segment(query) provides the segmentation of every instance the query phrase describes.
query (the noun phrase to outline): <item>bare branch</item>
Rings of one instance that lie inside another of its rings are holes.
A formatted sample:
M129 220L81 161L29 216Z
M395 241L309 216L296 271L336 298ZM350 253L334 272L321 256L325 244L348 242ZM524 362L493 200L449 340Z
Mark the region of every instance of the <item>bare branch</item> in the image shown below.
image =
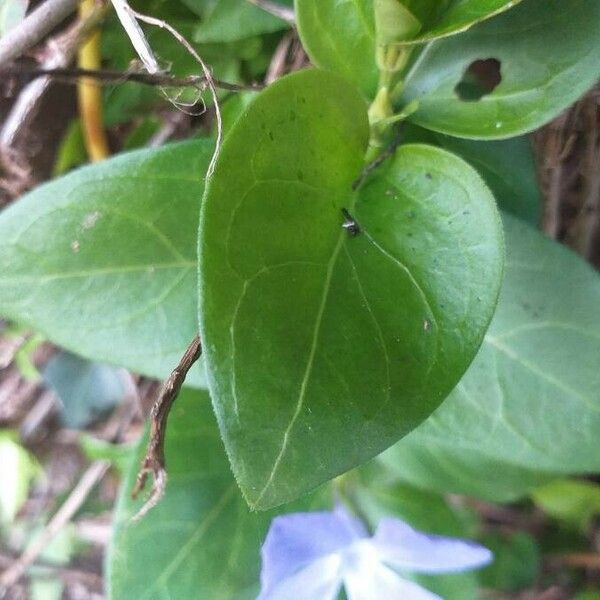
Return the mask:
M73 59L80 44L97 24L104 14L103 9L97 9L91 13L83 20L78 21L69 27L66 32L55 38L50 39L47 44L47 50L48 57L44 62L42 71L66 67ZM10 113L5 119L0 130L0 152L4 152L13 145L18 133L35 111L40 99L47 90L51 82L50 77L42 77L28 85L22 90Z
M91 491L102 478L110 466L109 461L97 461L91 464L65 502L35 540L13 564L0 575L0 598L4 595L25 573L47 546L50 541L59 533L83 504Z
M74 83L81 77L97 79L102 84L115 84L129 82L139 83L143 85L180 88L185 87L203 87L206 83L206 78L202 76L191 76L178 78L167 74L158 73L152 74L145 72L109 70L94 70L78 68L57 68L51 69L22 66L0 69L0 77L13 77L21 80L30 81L39 77L48 76L59 79L63 82ZM247 91L259 91L265 88L260 84L251 84L247 85L231 83L213 78L214 85L220 89L234 92Z
M161 69L157 60L137 20L137 16L135 12L128 4L126 0L111 0L120 21L137 53L140 59L149 73L154 74L159 73Z
M201 67L208 86L210 90L214 106L217 126L217 132L215 149L206 174L207 178L212 176L221 147L223 138L223 127L220 107L217 95L216 86L210 70L200 56L187 40L174 28L166 22L162 20L135 12L136 19L167 30L188 52L198 63Z
M165 21L134 11L128 4L126 0L111 0L116 10L120 20L139 56L149 73L154 74L161 71L155 56L145 37L143 32L137 21L141 21L167 30L187 51L201 67L214 104L217 124L217 132L215 149L207 171L207 177L212 176L221 147L223 136L223 127L220 107L217 95L216 86L210 70L200 56L193 47L181 33Z
M159 502L163 495L166 487L167 477L164 449L167 423L169 414L190 369L199 358L202 351L200 339L197 335L189 345L180 362L163 386L151 412L151 428L149 441L146 453L131 496L136 497L143 489L149 474L153 474L154 482L150 496L135 516L134 520L140 519Z
M75 10L77 6L77 0L46 0L17 26L5 34L0 40L0 65L8 63L20 56L40 41Z

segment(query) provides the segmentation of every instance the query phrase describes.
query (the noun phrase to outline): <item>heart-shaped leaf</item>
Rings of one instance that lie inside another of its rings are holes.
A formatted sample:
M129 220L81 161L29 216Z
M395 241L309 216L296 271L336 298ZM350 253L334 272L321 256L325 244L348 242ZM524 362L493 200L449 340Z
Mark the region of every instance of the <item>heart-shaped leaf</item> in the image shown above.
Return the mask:
M513 9L458 36L433 42L426 46L405 78L405 89L401 103L419 101L419 109L410 117L412 121L424 127L459 137L486 138L504 138L531 131L554 117L574 101L600 78L600 34L600 3L596 0L525 0Z
M577 256L508 215L505 219L508 252L505 280L497 312L477 358L453 393L432 417L384 455L384 460L402 476L418 485L442 492L465 493L491 499L512 499L559 473L584 473L600 470L600 447L597 434L600 429L600 276Z
M131 492L146 444L146 438L141 440L127 470L116 509L114 529L108 557L107 592L110 600L149 599L234 598L238 600L255 600L259 590L260 548L275 513L251 513L240 494L228 464L208 396L205 392L184 390L170 415L166 449L169 477L165 498L143 519L133 523L132 518L140 508L143 499L131 500ZM331 494L324 490L298 505L289 507L290 511L323 509L331 507Z
M82 169L36 189L0 214L0 314L40 331L54 342L83 356L121 366L153 376L164 377L173 369L196 332L196 226L204 184L203 177L212 153L212 141L196 141L153 150L135 152ZM203 379L200 368L190 371L190 382L201 385Z
M429 146L404 146L356 193L351 184L361 171L368 135L366 108L357 91L342 79L325 72L309 70L286 77L264 91L237 122L228 137L205 195L200 226L200 321L211 393L233 469L249 504L260 509L288 501L377 454L426 418L451 390L473 358L493 313L502 272L502 233L492 195L474 170L456 156Z

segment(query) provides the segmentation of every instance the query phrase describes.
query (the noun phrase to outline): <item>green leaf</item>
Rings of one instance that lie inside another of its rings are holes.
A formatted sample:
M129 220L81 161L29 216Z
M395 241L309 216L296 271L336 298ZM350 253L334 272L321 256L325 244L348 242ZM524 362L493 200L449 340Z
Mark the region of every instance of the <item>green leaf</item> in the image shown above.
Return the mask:
M492 196L474 170L454 155L429 146L404 146L355 194L351 184L361 171L368 133L366 110L356 91L335 75L309 69L283 78L260 95L230 131L205 196L200 225L200 322L213 400L235 474L250 505L262 509L287 501L374 456L420 423L449 393L474 357L495 307L503 260L501 228ZM362 232L354 236L344 229L343 208L356 218Z
M459 137L480 138L504 138L530 131L550 120L573 102L595 83L600 75L600 62L596 59L600 52L600 3L595 0L525 0L513 9L458 36L434 42L426 46L405 78L405 87L401 104L419 101L419 108L409 119L424 127ZM501 82L494 89L477 100L462 100L457 89L474 62L480 66L470 76L485 87L490 83L479 71L493 68L493 63L476 63L491 59L499 62Z
M169 477L165 497L143 520L134 522L130 519L140 507L141 500L134 501L129 497L145 447L143 439L125 477L116 510L114 532L108 558L108 595L110 600L149 599L229 598L255 600L258 590L260 562L259 552L271 520L277 513L251 513L240 495L229 467L207 393L184 390L170 415L166 449ZM325 491L301 506L288 507L291 510L314 510L332 503Z
M60 402L61 408L60 414L62 422L67 428L82 429L123 400L129 390L128 375L120 369L86 360L67 352L59 352L53 356L45 366L43 372L43 377L46 385L54 391Z
M465 31L474 25L513 7L522 0L399 0L416 13L422 23L422 30L409 42L420 43L434 39L451 35Z
M406 6L398 0L372 0L374 9L376 29L376 40L378 45L385 45L410 39L414 37L420 31L422 24Z
M464 493L489 499L506 500L517 497L559 473L593 472L600 469L600 447L597 442L597 433L600 429L600 362L600 276L577 256L508 215L505 219L508 252L504 285L496 314L477 358L453 393L432 417L383 456L383 460L401 476L417 485L442 492Z
M39 465L26 449L18 443L16 434L8 430L0 431L0 477L0 525L9 524L14 520L19 510L27 498L30 484L40 471Z
M377 89L378 77L375 55L375 24L373 8L373 0L354 0L350 2L340 2L336 0L295 0L297 26L303 45L313 64L341 75L356 85L367 98L374 98Z
M589 481L567 480L557 480L535 490L532 494L533 499L538 506L551 516L578 528L585 532L591 524L594 517L600 515L600 485Z
M481 583L485 588L510 592L514 592L534 585L539 576L541 563L540 556L540 550L536 541L530 534L520 531L509 533L489 533L483 539L483 543L494 553L494 560L490 565L480 572Z
M98 460L106 460L121 473L125 472L129 468L134 454L137 456L136 450L137 444L135 446L131 443L119 444L114 444L98 438L86 433L82 433L80 440L80 445L83 452L88 459L93 461Z
M208 14L207 18L195 31L194 39L198 42L206 43L211 42L231 42L257 35L274 32L289 28L289 24L254 5L249 0L220 0ZM292 4L284 0L279 0L279 5Z
M11 29L19 24L25 16L29 4L29 0L0 0L0 38L4 35Z
M501 209L514 215L534 226L539 224L541 216L541 196L537 180L536 168L531 140L525 136L496 141L478 141L452 137L407 124L403 132L403 140L408 143L417 142L424 142L444 148L463 158L477 170L493 193Z
M125 367L151 376L164 377L173 369L196 332L196 252L197 224L205 171L214 147L210 141L196 141L153 150L134 152L82 169L36 189L0 214L0 314L40 331L56 344L88 358ZM202 383L201 368L194 368L190 374L190 381L198 385Z

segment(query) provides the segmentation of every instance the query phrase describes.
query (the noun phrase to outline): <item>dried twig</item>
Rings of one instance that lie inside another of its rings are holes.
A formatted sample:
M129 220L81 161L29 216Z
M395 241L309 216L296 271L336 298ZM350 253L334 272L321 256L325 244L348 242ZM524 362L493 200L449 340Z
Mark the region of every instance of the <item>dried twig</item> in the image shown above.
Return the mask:
M76 83L79 78L83 77L96 79L100 84L115 84L129 82L139 83L143 85L179 88L186 87L201 87L206 85L206 78L202 76L191 76L178 78L167 74L160 73L152 74L144 72L130 71L123 71L104 69L94 70L79 68L54 68L48 69L23 66L16 67L0 68L0 78L12 77L27 81L33 80L40 77L49 76L67 83ZM213 82L217 88L233 92L246 91L259 91L265 88L260 84L250 84L246 85L227 82L213 78Z
M136 497L144 488L148 475L152 473L154 480L151 495L133 519L140 519L159 502L165 491L167 476L164 449L166 429L169 414L190 369L199 358L202 351L200 339L196 336L187 349L178 365L164 384L154 405L151 412L151 426L150 437L146 453L131 496Z
M128 4L126 0L111 0L121 22L139 56L149 73L155 74L161 71L159 64L140 27L138 21L159 27L166 30L179 42L201 67L207 86L210 90L214 106L217 126L217 132L215 149L207 171L207 177L212 176L221 147L223 136L223 129L221 113L216 86L210 70L203 60L193 47L181 33L165 21L134 11Z
M14 143L18 133L28 122L34 114L39 102L51 83L51 78L46 76L37 79L25 87L14 104L9 114L4 121L0 134L0 151L10 148ZM73 59L80 44L96 25L103 14L103 10L96 10L88 15L85 19L74 24L62 35L49 41L47 45L48 58L43 62L43 70L50 70L66 67Z
M286 71L286 63L288 54L293 42L294 38L293 32L288 32L280 41L272 57L265 79L265 83L268 85L272 83L282 76Z
M33 542L13 564L0 575L0 597L4 597L5 593L16 584L38 557L52 539L60 532L86 500L89 494L95 486L102 478L110 466L109 461L96 461L90 465L67 499L39 535Z
M600 554L592 553L567 553L565 554L556 554L548 555L545 559L548 565L552 566L554 568L567 567L587 569L597 570L600 571Z
M295 25L295 14L293 9L270 0L246 0L249 2L259 7L265 11L285 21L289 24L293 26Z
M0 39L0 65L8 63L20 56L40 41L76 9L78 0L46 0L16 27L12 29Z
M593 259L595 245L600 229L600 107L598 101L591 95L583 101L582 114L585 127L585 149L581 166L583 181L583 200L579 215L576 220L574 228L577 232L576 247L580 254L588 259Z
M67 584L71 584L75 583L82 584L99 592L103 590L103 581L100 575L91 571L64 567L41 561L37 561L35 566L48 571L47 574L40 573L36 576L39 578L58 578ZM0 568L7 569L18 559L10 555L0 554Z

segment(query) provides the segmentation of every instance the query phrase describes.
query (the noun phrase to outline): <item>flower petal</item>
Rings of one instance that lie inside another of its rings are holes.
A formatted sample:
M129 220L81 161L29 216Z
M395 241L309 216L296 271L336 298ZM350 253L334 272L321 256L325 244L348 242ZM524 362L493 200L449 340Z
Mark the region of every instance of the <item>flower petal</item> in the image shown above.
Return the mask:
M443 600L437 595L432 593L415 583L401 578L393 571L380 563L375 563L362 569L344 571L344 584L348 600Z
M278 584L309 564L331 554L341 551L366 534L361 524L343 509L332 512L296 513L276 517L272 522L261 552L262 560L261 583L263 591L267 592L275 588Z
M373 540L373 544L377 549L383 561L395 567L412 571L432 574L448 572L457 572L481 567L490 563L494 557L487 548L472 542L453 538L425 534L417 531L401 521L393 518L386 518L380 522Z
M338 554L332 554L311 563L306 567L268 588L263 588L257 600L336 600L339 594L342 585L341 570L342 559Z

